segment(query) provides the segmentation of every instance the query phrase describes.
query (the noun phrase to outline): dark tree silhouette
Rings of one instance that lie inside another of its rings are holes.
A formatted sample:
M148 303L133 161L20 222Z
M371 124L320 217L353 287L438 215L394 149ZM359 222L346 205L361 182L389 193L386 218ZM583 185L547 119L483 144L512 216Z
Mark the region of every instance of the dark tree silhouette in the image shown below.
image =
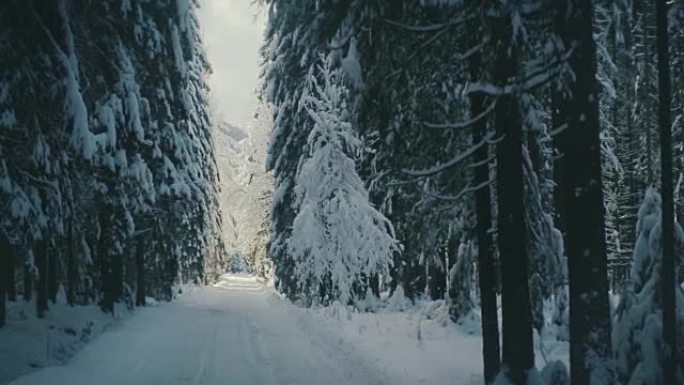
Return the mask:
M502 334L502 370L515 385L525 385L528 372L534 365L534 358L532 332L532 321L530 303L528 277L528 258L526 248L526 228L524 220L522 139L523 139L522 119L517 97L512 94L504 94L498 98L495 110L495 122L498 142L496 154L497 162L498 235L501 269ZM510 84L516 77L518 64L517 49L511 41L510 33L511 27L509 15L493 20L492 30L496 43L496 57L494 67L494 75L498 85Z
M657 0L657 47L659 90L659 115L661 155L662 235L662 291L663 345L663 374L664 384L671 385L676 385L677 350L676 299L676 270L674 240L674 220L672 138L671 126L672 122L671 113L671 90L667 4L666 0Z
M607 264L601 159L598 93L596 82L597 61L592 22L594 11L591 0L563 0L558 7L562 11L557 28L566 48L573 50L568 62L575 76L569 88L571 97L564 99L565 111L560 117L567 119L561 124L568 124L563 139L563 162L565 219L570 297L570 352L571 380L573 385L613 384L610 308L608 298Z

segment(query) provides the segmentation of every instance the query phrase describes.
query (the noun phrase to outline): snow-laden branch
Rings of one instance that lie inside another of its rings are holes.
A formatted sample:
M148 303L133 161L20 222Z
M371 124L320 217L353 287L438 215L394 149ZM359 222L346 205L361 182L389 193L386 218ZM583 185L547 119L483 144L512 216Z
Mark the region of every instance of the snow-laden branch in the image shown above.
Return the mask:
M568 50L555 60L535 68L531 68L525 71L521 80L516 82L499 85L484 81L480 81L468 83L463 88L461 92L461 97L467 97L473 94L480 93L491 96L498 96L530 91L531 90L546 84L558 76L562 71L561 65L567 62L574 51L574 47Z
M452 55L452 58L459 61L464 61L470 59L472 56L481 51L485 44L489 43L489 37L485 36L481 42L462 53L457 52Z
M413 54L406 60L407 63L411 61L416 57L417 57L420 52L422 52L423 49L427 47L447 33L448 32L447 28L436 33L431 37L422 43L415 49Z
M418 26L413 26L394 21L389 19L383 18L379 19L383 22L388 24L402 29L408 31L420 33L426 33L439 31L453 26L461 24L469 20L474 18L475 16L471 14L457 19L442 23L426 25Z
M295 177L294 193L299 209L293 221L291 235L285 244L294 264L292 277L305 295L312 301L325 301L337 299L344 304L356 299L355 287L366 278L374 275L387 276L393 263L392 255L400 249L391 222L370 203L368 193L356 169L356 162L362 143L356 135L350 122L347 101L348 93L341 69L333 69L332 55L321 57L322 64L316 63L307 80L306 87L301 103L314 123L308 137L304 153L300 160Z
M490 179L475 186L468 184L460 191L455 195L446 195L436 194L428 191L424 191L425 194L437 200L446 201L456 201L460 199L465 195L479 190L494 183L496 179Z
M567 129L568 125L569 124L565 123L560 126L556 128L553 129L549 134L550 137L553 137L563 132Z
M443 36L449 30L444 29L439 31L418 46L409 57L404 60L400 69L396 70L389 74L385 77L385 81L401 73L406 70L406 65L415 59L422 51L425 48Z
M481 42L462 53L461 52L457 52L452 55L452 60L462 61L466 61L482 50L485 45L489 42L489 37L485 36ZM422 51L425 48L443 36L446 32L450 31L447 29L443 29L419 45L409 57L403 61L402 67L406 67L405 65L415 59ZM385 77L385 81L401 73L407 69L401 68L392 72Z
M476 116L466 121L450 123L443 123L421 122L424 126L429 128L448 129L464 129L469 127L484 118L488 116L494 109L496 105L496 99L494 99L486 109Z
M481 93L486 95L495 96L499 96L513 93L514 86L510 84L508 85L498 86L492 83L484 81L479 81L475 82L471 82L466 84L461 93L461 97L467 97L477 93Z
M516 11L518 14L528 16L543 10L547 4L543 1L529 2L521 2L524 4L516 4ZM508 16L507 10L506 13L493 8L487 9L486 15L490 17L497 18Z
M448 29L443 29L435 34L431 37L420 44L409 57L404 60L402 67L406 67L406 64L415 59L422 51L425 48L436 41L448 32ZM467 60L480 51L489 40L486 35L482 42L470 48L464 53L457 52L452 55L453 60L463 61ZM397 75L406 70L405 68L401 68L392 72L385 77L385 81Z
M501 136L497 138L493 138L492 135L489 135L484 138L484 140L488 143L486 144L494 145L498 144L500 142L504 139L506 135L504 134L501 135Z
M472 169L480 167L485 165L488 164L496 159L496 158L494 155L483 160L476 162L473 163L468 166L468 168L472 168Z
M402 172L410 176L417 176L424 177L431 176L437 174L458 164L471 156L479 149L486 145L493 136L489 134L478 143L472 146L467 150L461 153L447 162L427 169L419 170L408 170L404 169Z

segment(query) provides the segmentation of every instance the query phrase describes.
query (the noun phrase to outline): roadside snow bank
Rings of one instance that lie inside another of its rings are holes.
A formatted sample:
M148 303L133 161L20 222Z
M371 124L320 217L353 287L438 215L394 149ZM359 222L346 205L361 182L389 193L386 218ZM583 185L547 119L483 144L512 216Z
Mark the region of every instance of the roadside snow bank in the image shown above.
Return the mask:
M423 300L412 305L409 301L401 301L396 298L388 298L373 305L374 312L364 312L336 303L326 308L295 308L299 313L299 321L304 329L321 335L348 355L355 355L374 368L396 385L439 384L449 383L464 385L478 385L483 383L482 366L482 344L479 312L477 310L455 323L449 319L446 302ZM541 372L547 362L560 361L568 365L568 342L558 341L551 327L546 327L541 340L535 331L535 341L537 368Z
M8 302L7 324L0 331L0 380L0 384L41 368L63 364L92 339L129 314L124 307L117 307L115 311L116 317L104 313L96 306L84 306L70 307L64 304L56 304L51 306L45 319L38 319L35 315L36 306L35 301L27 302L20 300L16 302Z

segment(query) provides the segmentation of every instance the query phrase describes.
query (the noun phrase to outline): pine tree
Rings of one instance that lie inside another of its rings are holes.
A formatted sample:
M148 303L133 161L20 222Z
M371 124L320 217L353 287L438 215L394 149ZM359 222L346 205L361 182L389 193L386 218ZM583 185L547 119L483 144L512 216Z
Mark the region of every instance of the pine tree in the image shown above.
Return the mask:
M109 311L117 301L132 304L132 286L149 288L147 292L159 298L163 292L169 300L172 287L182 279L199 281L203 277L205 258L214 260L220 255L219 223L216 219L216 172L203 76L208 69L202 49L195 12L196 2L124 2L108 0L83 4L62 0L49 4L13 1L3 6L0 51L3 57L0 79L0 125L6 134L0 140L0 194L10 204L2 207L0 228L12 239L13 249L29 251L16 264L23 263L23 294L28 301L34 288L38 297L38 312L43 315L51 301L55 302L60 287L65 286L69 305L99 302ZM132 258L140 235L160 228L169 229L155 239L156 245L144 248L144 255ZM135 271L143 273L136 286Z
M298 110L296 105L304 86L304 77L312 55L317 55L318 50L309 52L307 50L318 46L312 41L315 34L310 25L314 15L308 1L290 2L286 3L273 1L269 6L269 25L264 50L264 88L262 97L274 108L274 127L266 164L267 170L272 171L274 175L274 194L271 213L271 238L269 242L269 254L274 263L276 288L293 298L296 293L296 283L293 279L293 262L287 251L287 244L296 211L294 204L294 180L301 149L306 139L306 134L311 126L308 115ZM300 61L304 57L306 62Z
M343 78L340 70L333 69L332 57L321 58L323 64L312 67L309 77L307 90L302 99L303 106L315 122L307 142L308 152L298 168L295 187L300 209L293 223L292 236L287 244L296 264L294 270L303 294L311 300L324 303L338 299L344 304L364 298L370 277L379 275L387 277L392 259L392 254L397 248L391 223L368 202L368 195L357 173L354 158L361 144L354 134L349 117Z
M618 380L622 383L656 384L667 383L666 363L667 357L664 348L663 320L664 306L662 292L664 288L661 271L664 260L664 249L662 219L662 201L660 195L652 189L648 189L638 213L639 219L636 226L637 238L632 260L631 283L622 294L616 313L616 326L613 335ZM684 335L684 313L681 309L684 304L684 293L679 287L676 291L676 321L680 325L676 332L677 343L674 354L682 354ZM684 233L679 225L674 227L676 250L681 253L684 240ZM683 380L684 368L680 361L675 361L675 369L677 385Z

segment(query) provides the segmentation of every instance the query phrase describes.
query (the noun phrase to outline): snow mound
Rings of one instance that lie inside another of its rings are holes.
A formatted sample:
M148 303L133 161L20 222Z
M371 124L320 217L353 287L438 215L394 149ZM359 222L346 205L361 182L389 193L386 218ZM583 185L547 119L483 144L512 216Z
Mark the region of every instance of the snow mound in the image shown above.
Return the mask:
M0 383L5 383L19 376L44 367L64 364L87 343L123 318L127 318L129 314L124 307L118 307L114 310L117 317L102 312L98 306L69 307L60 301L56 304L52 305L45 319L39 319L35 317L36 302L17 302L8 302L8 312L7 325L0 330Z

